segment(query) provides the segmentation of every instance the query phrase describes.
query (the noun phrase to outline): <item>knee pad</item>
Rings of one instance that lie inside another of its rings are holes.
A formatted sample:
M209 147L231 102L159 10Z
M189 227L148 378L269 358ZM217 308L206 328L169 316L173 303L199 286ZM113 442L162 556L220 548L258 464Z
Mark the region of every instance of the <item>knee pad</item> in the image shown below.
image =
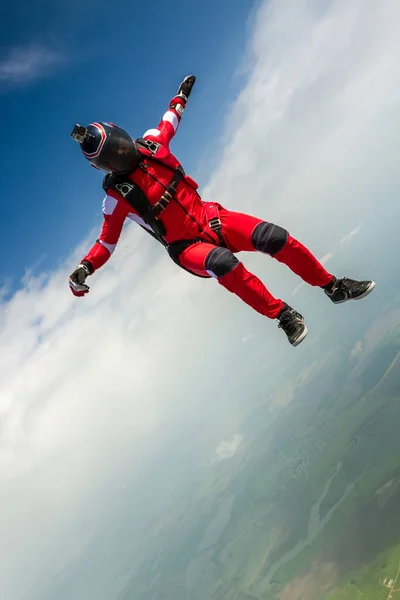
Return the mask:
M268 254L272 256L278 253L285 245L289 235L287 231L281 227L272 223L266 222L260 222L255 228L252 235L252 241L254 248L258 251Z
M205 268L210 275L216 278L220 278L232 271L239 263L239 261L233 253L226 248L221 247L217 247L210 251L206 258L205 264Z

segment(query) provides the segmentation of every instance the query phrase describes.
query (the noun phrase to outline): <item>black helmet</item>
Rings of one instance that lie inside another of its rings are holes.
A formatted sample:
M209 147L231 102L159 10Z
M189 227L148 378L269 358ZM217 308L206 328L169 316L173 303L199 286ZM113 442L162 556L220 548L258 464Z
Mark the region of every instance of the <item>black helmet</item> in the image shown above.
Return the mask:
M136 145L127 132L112 123L104 122L94 122L86 128L76 124L70 136L80 143L82 151L86 159L95 167L107 173L116 173L131 172L135 167L138 161L139 155Z

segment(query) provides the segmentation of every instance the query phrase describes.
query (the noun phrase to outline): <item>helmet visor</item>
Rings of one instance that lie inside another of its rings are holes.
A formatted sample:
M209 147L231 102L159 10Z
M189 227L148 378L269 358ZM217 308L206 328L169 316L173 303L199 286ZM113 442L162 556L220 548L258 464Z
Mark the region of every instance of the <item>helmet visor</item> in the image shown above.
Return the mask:
M132 171L136 165L138 154L135 143L126 131L115 126L112 126L98 156L91 160L92 164L98 168L106 172L112 172L119 173Z

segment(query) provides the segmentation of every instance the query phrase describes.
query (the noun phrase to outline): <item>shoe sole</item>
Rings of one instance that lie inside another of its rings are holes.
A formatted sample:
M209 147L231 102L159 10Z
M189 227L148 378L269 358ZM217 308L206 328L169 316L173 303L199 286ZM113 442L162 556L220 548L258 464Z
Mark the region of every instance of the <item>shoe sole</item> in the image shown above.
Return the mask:
M297 339L292 342L291 343L292 346L297 346L304 340L308 333L308 330L306 326L304 326L304 330L303 331L299 336Z
M364 293L354 298L355 297L350 297L343 300L336 302L332 302L335 304L339 304L347 302L353 300L359 300L364 298L370 294L372 292L376 285L376 283L372 281L368 288L367 289Z

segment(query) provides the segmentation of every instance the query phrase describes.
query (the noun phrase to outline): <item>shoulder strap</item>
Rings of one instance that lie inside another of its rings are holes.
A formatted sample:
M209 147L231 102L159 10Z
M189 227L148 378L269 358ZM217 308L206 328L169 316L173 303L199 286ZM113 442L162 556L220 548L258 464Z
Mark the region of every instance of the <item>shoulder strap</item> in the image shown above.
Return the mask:
M103 188L106 192L110 189L115 191L124 198L135 210L147 225L149 225L154 233L154 237L165 246L167 245L163 237L166 233L164 225L154 214L151 205L142 189L136 184L131 181L127 176L112 174L107 174L103 181Z
M175 167L165 163L164 160L160 159L156 156L157 151L162 146L158 143L147 139L141 138L134 140L138 150L143 160L144 159L151 159L149 160L163 165L166 168L174 172L179 170L183 178L186 175L182 165ZM143 153L143 150L148 151ZM147 154L149 151L151 155Z
M147 139L141 138L136 138L135 143L140 153L140 150L145 150L149 151L153 155L155 155L157 151L160 147L160 144L156 142ZM147 156L146 153L145 156Z

